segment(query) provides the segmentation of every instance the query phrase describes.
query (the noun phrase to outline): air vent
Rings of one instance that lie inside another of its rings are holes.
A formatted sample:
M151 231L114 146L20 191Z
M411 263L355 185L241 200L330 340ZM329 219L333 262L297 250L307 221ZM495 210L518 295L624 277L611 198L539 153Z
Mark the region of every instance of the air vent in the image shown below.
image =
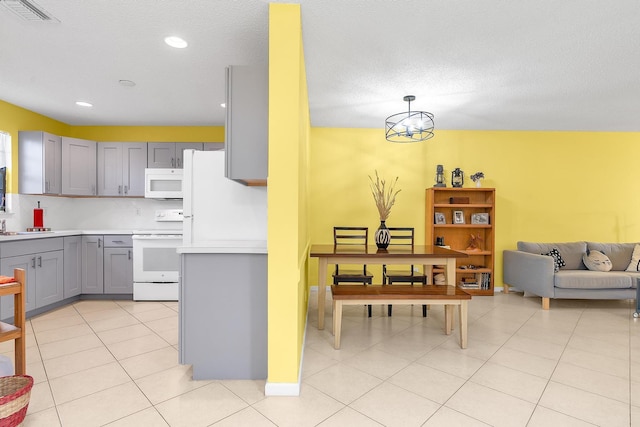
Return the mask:
M15 14L27 21L37 21L60 22L55 18L32 1L26 0L0 0L0 3Z

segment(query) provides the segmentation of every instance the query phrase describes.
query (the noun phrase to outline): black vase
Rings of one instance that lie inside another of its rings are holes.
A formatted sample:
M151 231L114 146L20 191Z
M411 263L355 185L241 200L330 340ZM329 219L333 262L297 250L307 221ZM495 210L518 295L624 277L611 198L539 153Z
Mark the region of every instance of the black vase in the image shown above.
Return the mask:
M385 224L385 221L381 221L380 225L375 233L375 242L378 248L382 249L386 249L389 245L390 241L390 233L388 229Z

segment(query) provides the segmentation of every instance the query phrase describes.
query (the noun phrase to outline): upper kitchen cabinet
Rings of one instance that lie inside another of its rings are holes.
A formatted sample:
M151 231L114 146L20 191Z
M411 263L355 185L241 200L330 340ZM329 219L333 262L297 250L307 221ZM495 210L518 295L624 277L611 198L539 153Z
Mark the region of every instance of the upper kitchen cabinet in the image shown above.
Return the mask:
M26 194L61 194L62 166L62 137L39 131L19 131L18 159L19 169L19 193Z
M97 180L99 196L121 196L125 197L144 196L145 169L147 165L147 143L141 142L99 142L97 156Z
M205 142L204 144L203 142L203 147L204 151L215 151L224 150L224 143L220 142Z
M62 137L62 195L93 196L97 194L96 181L96 141L91 141L68 137Z
M226 160L225 175L229 178L250 185L266 185L267 176L268 154L268 71L266 67L248 66L229 66L226 70L226 103L225 142Z
M203 143L159 142L148 142L148 157L147 168L183 168L183 150L188 149L203 150Z

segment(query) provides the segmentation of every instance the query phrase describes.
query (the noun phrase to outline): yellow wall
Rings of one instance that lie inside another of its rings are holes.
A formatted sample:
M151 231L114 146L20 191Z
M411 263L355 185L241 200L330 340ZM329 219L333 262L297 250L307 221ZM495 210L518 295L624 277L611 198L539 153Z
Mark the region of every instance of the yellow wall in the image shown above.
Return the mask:
M73 126L70 130L71 134L64 136L70 136L85 139L100 141L155 142L224 142L224 126L218 126L182 127L176 126Z
M308 213L307 166L309 137L308 105L301 28L300 5L270 4L269 35L269 152L268 195L268 282L269 289L268 306L268 383L294 383L298 381L298 377L306 317L308 248Z
M401 189L387 222L388 226L415 226L418 243L424 243L424 208L425 189L433 185L437 164L444 164L448 187L452 169L459 167L465 172L465 187L474 185L469 176L478 171L484 172L483 187L496 187L496 286L502 286L502 250L515 248L517 240L544 241L563 241L586 240L617 242L640 242L640 198L635 193L637 161L640 156L640 133L549 132L473 131L436 131L435 137L425 142L410 144L393 144L385 141L382 129L345 129L311 128L310 230L312 243L332 243L332 226L337 225L364 225L375 231L380 222L368 185L368 175L374 175L376 168L381 176L389 179L399 176L397 187ZM317 285L317 262L311 261L310 285Z

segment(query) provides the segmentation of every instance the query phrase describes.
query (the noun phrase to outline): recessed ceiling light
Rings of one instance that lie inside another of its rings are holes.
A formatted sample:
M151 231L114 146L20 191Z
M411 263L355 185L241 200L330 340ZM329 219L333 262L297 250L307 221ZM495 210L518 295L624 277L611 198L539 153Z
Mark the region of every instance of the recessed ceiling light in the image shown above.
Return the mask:
M172 47L177 48L185 48L189 45L186 41L179 37L175 36L169 36L164 39L165 43Z
M136 83L130 80L122 79L120 81L119 79L119 84L126 87L133 87L137 84Z
M77 100L76 105L83 107L91 107L94 105L88 102L82 101L78 101Z

